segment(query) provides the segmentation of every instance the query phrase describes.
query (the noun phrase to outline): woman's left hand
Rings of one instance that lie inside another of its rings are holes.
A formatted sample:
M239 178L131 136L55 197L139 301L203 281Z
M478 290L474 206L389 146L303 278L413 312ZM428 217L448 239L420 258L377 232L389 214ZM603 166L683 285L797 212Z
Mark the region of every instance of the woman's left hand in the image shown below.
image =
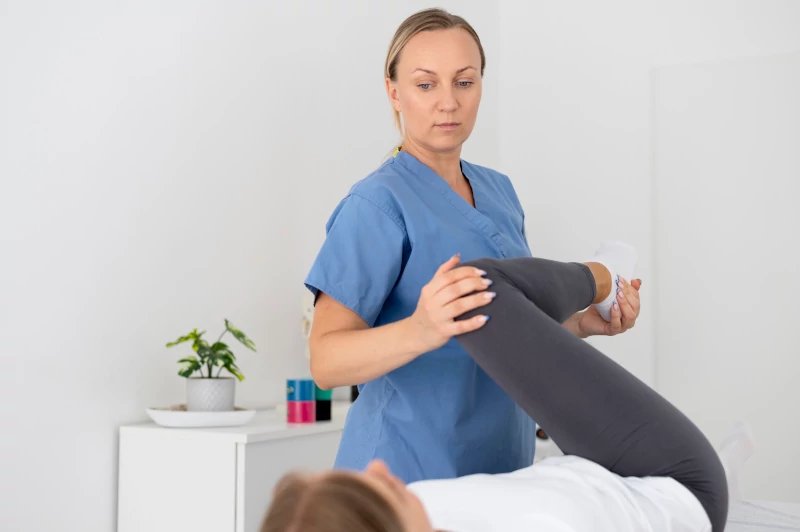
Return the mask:
M605 321L593 305L581 314L577 325L579 336L584 338L597 335L615 336L628 330L634 326L640 312L640 297L639 290L641 286L641 280L637 279L629 283L624 279L620 278L619 292L616 298L617 305L612 306L610 323ZM617 290L616 286L611 289Z

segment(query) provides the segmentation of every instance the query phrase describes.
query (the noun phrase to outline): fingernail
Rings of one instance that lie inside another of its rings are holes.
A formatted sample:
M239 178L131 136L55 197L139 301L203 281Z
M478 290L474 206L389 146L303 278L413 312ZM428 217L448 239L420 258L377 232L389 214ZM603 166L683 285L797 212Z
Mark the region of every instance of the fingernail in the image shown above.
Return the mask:
M617 292L620 298L624 300L625 298L624 292L620 289L617 289Z
M483 271L484 270L478 269L476 267L475 272L476 274L480 276L482 276L486 275L487 272Z
M482 317L482 321L485 322L489 320L490 318L490 316L488 315L483 315Z
M488 299L492 299L497 296L495 292L487 292L485 293L484 294L484 298Z
M458 253L454 254L451 258L451 260L457 257L460 257L460 253Z
M482 282L484 285L488 286L492 284L494 282L490 279L483 279Z

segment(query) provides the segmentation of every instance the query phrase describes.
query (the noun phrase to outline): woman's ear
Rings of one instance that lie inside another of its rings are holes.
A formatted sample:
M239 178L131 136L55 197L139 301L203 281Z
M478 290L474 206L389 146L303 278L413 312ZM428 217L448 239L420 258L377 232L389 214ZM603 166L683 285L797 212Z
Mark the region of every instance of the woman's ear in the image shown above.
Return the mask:
M390 78L386 78L385 82L387 94L394 109L398 112L400 112L400 102L398 97L398 93L397 89L394 84Z

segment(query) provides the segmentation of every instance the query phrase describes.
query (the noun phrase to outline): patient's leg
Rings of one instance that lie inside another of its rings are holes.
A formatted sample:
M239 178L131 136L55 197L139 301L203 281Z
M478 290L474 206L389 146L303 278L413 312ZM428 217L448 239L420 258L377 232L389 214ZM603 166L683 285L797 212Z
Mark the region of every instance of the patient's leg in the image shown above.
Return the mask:
M552 438L565 454L577 455L593 461L622 476L665 476L675 478L696 495L708 514L715 532L723 531L727 516L728 503L725 474L716 452L698 428L676 408L652 389L602 353L564 328L561 322L606 295L599 293L591 269L585 265L532 258L504 259L483 259L466 263L485 270L497 295L493 303L459 317L465 319L484 312L491 318L481 329L455 337L470 355Z

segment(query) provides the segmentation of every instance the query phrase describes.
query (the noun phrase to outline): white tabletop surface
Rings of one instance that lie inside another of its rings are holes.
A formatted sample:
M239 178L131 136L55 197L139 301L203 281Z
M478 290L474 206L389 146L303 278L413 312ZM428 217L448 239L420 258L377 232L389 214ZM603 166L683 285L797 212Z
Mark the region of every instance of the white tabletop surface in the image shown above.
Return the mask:
M127 425L120 428L121 432L148 430L184 437L192 437L222 439L227 439L239 443L246 443L287 438L342 430L347 413L351 403L342 401L334 401L332 407L332 420L305 424L289 424L286 420L286 405L280 405L276 408L263 410L259 410L251 420L245 425L233 427L173 428L160 426L152 422Z

